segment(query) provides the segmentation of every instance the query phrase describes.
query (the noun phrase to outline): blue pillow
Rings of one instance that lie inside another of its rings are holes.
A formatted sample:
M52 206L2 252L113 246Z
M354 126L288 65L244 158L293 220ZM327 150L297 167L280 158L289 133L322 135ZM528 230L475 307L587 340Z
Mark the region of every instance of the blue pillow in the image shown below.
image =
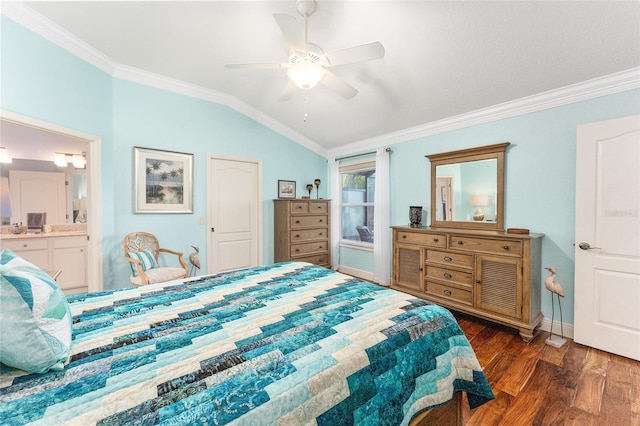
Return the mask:
M158 267L158 264L154 256L154 252L149 250L144 250L142 251L128 252L127 254L129 258L135 259L140 261L142 270L144 271ZM133 276L138 276L136 265L133 263L129 262Z
M0 254L0 297L2 307L0 321L0 362L8 366L36 373L42 373L52 369L62 369L69 356L71 346L72 328L71 312L65 295L52 278L46 273L8 249L4 249Z

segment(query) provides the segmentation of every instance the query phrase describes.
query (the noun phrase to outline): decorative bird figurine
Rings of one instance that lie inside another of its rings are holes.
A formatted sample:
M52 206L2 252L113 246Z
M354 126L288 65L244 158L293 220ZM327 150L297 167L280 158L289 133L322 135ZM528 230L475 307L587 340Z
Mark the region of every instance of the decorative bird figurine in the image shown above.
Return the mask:
M198 257L199 249L199 248L195 246L191 246L195 251L189 255L188 259L192 265L190 272L190 276L193 276L195 272L196 268L200 270L200 261Z
M556 269L553 267L544 267L552 274L544 280L544 284L547 289L551 292L557 294L561 297L565 297L564 291L560 283L555 282L556 274Z

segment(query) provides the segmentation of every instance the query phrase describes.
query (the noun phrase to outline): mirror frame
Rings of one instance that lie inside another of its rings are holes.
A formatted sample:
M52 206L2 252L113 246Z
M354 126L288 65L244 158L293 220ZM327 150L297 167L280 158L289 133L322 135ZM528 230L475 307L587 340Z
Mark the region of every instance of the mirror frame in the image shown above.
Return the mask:
M505 154L507 147L511 144L508 142L498 144L478 147L436 154L424 155L430 160L431 166L431 177L430 226L434 228L442 227L447 228L481 229L486 230L504 231L504 176ZM497 217L495 222L455 221L436 221L434 212L436 211L436 168L438 166L469 162L489 159L497 159L497 177L496 200Z

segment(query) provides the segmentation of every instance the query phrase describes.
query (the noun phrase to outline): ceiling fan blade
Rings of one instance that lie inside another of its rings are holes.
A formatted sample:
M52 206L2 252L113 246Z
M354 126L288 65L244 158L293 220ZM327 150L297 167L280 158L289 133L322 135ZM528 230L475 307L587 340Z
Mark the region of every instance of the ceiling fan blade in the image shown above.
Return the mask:
M296 18L285 14L275 14L273 15L285 38L291 48L296 51L306 51L306 45L304 37L300 29Z
M279 99L279 101L286 101L290 100L296 90L297 86L295 84L292 80L288 80L288 82L283 91Z
M322 84L336 92L346 99L350 99L354 97L358 92L355 88L350 85L328 70L324 70L327 72L321 82Z
M225 64L225 68L231 69L248 68L267 69L280 68L285 68L289 66L289 63L248 63L244 64Z
M353 63L362 62L383 58L385 54L385 50L383 46L379 41L370 43L326 53L323 55L327 62L327 66L334 66Z

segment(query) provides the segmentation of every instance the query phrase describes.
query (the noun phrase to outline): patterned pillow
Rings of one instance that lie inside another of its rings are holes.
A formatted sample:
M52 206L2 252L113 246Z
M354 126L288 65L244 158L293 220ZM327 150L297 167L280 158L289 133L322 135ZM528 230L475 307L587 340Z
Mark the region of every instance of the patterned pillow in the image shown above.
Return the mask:
M145 251L131 252L127 253L128 257L135 259L140 261L143 272L144 271L158 267L158 264L154 256L154 252L149 250L143 250ZM133 263L129 262L133 276L138 276L136 265Z
M72 323L70 309L65 295L50 276L32 264L24 260L8 249L4 249L0 254L0 291L1 309L0 332L0 362L8 366L36 373L42 373L52 369L62 369L69 356L72 335L71 330Z

